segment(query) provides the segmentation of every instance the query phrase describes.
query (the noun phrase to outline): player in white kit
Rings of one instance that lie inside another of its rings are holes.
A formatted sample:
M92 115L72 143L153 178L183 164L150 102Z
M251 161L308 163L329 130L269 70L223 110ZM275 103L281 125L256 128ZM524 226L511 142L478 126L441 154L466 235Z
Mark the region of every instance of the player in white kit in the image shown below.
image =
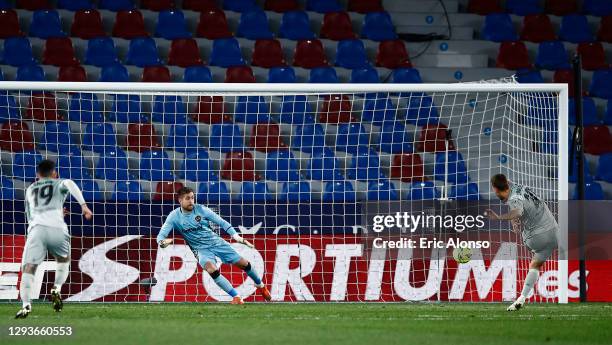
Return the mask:
M26 318L31 311L31 293L33 289L34 277L38 265L46 258L47 252L54 256L57 263L54 285L51 291L51 298L54 310L58 312L62 310L63 304L60 294L61 287L69 275L70 253L70 237L67 226L64 220L64 203L68 194L72 195L81 206L82 213L87 220L92 219L92 212L88 207L78 186L71 179L58 179L54 161L44 160L37 165L37 181L31 184L27 189L25 195L26 214L28 223L27 236L22 261L22 272L20 286L20 294L23 305L14 318Z
M510 208L510 212L500 215L491 210L486 210L491 220L510 220L515 233L522 228L522 238L525 245L532 251L533 255L521 294L516 301L508 307L507 311L516 311L523 306L538 278L540 269L558 246L557 235L559 231L559 227L555 218L544 201L539 198L530 188L516 183L510 183L504 174L496 174L491 179L491 184L496 196Z

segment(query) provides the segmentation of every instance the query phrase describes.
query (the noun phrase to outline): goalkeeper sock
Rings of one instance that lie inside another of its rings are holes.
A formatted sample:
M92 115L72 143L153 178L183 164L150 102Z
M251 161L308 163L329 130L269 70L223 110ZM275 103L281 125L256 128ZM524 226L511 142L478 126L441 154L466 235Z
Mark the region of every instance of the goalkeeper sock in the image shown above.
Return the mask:
M238 295L237 291L236 291L228 280L222 275L217 271L213 273L217 273L216 277L211 274L216 284L227 293L232 297L234 297Z
M244 269L244 270L247 274L254 282L256 286L256 287L260 288L263 287L262 281L257 272L252 267L250 263L248 263L248 264Z
M22 301L23 307L30 305L31 295L31 291L33 287L34 275L29 273L28 273L23 272L21 278L20 290L20 294Z
M539 270L537 269L529 269L529 271L525 279L524 285L521 294L524 298L528 298L528 295L533 288L538 278L539 274Z
M56 268L55 276L54 287L58 292L61 291L61 287L62 285L66 280L68 276L70 263L68 262L64 262L62 263L58 262Z

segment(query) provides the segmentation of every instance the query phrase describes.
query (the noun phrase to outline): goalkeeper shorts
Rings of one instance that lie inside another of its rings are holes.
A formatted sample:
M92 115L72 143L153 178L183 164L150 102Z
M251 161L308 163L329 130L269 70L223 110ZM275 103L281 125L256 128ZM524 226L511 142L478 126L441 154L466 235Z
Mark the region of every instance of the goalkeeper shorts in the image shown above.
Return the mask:
M535 259L541 262L545 262L552 254L554 250L558 248L557 235L557 231L554 229L543 233L537 234L525 240L526 246L531 250L533 254Z
M212 264L216 264L216 256L224 263L229 264L234 264L242 258L231 245L227 241L222 240L216 245L204 248L196 248L194 252L201 267L205 266L206 262L211 262Z

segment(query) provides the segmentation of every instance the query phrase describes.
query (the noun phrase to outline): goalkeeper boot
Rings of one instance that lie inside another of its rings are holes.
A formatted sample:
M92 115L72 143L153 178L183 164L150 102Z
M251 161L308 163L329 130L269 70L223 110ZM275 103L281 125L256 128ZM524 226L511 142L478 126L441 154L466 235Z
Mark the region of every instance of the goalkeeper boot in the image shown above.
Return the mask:
M31 311L31 307L30 305L26 305L26 306L19 310L15 316L15 319L24 319L28 316Z
M240 296L235 296L230 303L233 305L240 305L244 304L244 302Z
M260 286L262 287L258 287L257 289L262 296L263 296L266 301L271 301L272 297L269 291L265 286Z
M507 308L507 311L517 311L522 308L525 303L525 299L524 296L520 295L518 299Z
M63 308L63 302L61 298L59 290L58 290L54 288L51 291L51 298L53 309L57 312L61 312Z

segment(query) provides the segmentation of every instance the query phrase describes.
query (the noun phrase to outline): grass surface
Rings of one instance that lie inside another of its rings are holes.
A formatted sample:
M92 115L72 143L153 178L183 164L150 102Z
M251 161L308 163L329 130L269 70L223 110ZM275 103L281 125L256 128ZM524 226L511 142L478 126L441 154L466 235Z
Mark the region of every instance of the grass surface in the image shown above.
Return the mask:
M505 312L506 305L449 303L435 304L407 303L401 304L248 304L239 307L226 304L66 304L62 313L54 313L49 303L38 303L33 306L33 312L26 320L14 320L13 316L19 308L19 304L0 304L0 344L40 344L107 344L111 345L130 344L229 344L233 345L270 344L298 345L305 344L372 344L376 345L397 344L514 344L612 344L612 304L529 305L517 313ZM8 336L9 326L52 326L72 326L73 336Z

